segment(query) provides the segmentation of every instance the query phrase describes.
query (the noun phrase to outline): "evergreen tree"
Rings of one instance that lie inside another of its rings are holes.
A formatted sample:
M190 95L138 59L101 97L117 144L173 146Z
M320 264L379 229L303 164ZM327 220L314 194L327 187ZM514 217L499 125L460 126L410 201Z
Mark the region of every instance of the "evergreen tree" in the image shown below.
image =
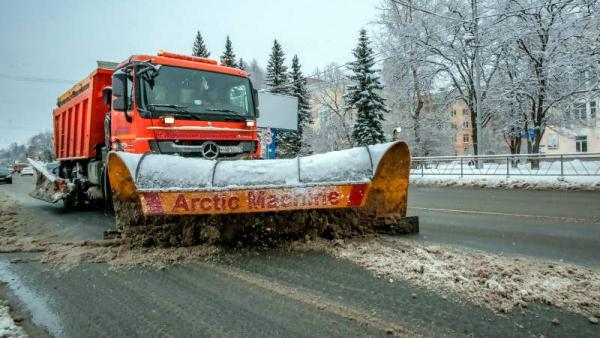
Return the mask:
M244 58L240 58L238 64L238 68L244 71L248 71L248 67L247 63L242 59Z
M274 41L271 54L268 63L266 73L266 82L269 92L283 94L287 94L289 91L287 68L284 64L285 56L280 44L275 39Z
M221 56L221 60L225 62L227 66L236 68L238 67L235 54L233 51L232 43L229 36L228 34L226 38L225 49Z
M200 32L201 31L197 31L197 34L194 42L192 54L194 56L200 57L207 58L210 56L210 52L208 51L206 47L202 36Z
M385 142L385 137L382 126L382 122L384 118L383 114L389 112L382 97L377 93L383 88L377 74L378 71L374 69L375 62L372 49L365 29L361 29L357 47L353 50L353 54L356 60L349 64L349 68L352 73L348 77L351 83L348 87L344 97L346 110L355 110L357 116L352 135L358 145L364 145L375 144Z
M304 139L304 132L312 121L308 96L308 92L306 86L306 79L302 72L298 56L296 55L292 58L292 63L290 76L291 80L290 87L290 94L298 98L298 121L297 132L285 132L281 134L279 145L280 145L280 154L284 157L292 157L300 155L307 155L311 153L310 146Z
M252 59L248 67L249 76L253 83L254 88L258 90L264 89L265 87L265 73L256 60L257 59Z

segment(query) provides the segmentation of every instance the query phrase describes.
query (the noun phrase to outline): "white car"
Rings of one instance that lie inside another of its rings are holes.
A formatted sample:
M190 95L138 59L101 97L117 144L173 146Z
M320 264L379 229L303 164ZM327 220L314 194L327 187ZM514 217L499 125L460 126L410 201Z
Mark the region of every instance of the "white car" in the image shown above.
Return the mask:
M23 168L20 173L21 176L30 175L34 175L34 172L33 168L28 166L28 167Z

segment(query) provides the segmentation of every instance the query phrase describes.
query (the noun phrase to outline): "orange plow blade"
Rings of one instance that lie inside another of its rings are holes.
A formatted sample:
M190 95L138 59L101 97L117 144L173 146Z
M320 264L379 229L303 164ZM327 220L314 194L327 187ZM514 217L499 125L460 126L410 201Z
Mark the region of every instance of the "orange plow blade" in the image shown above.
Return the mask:
M151 223L158 218L162 223L177 218L196 217L192 223L196 226L202 227L220 218L220 232L229 225L241 223L245 226L254 223L263 224L267 218L267 227L287 232L286 228L300 229L305 225L321 233L328 224L336 223L335 228L343 227L358 228L360 233L368 232L369 229L405 233L418 231L417 219L406 218L410 157L407 145L403 141L290 159L268 160L243 160L219 161L151 154L142 155L114 152L109 155L108 168L118 226L125 229Z

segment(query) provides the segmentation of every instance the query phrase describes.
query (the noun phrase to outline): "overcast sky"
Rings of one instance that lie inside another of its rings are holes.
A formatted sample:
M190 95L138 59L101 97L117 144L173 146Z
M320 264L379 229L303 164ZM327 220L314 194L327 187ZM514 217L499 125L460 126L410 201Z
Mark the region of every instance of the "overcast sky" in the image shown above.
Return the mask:
M331 62L343 63L351 60L351 50L355 45L360 28L365 27L375 18L378 0L314 0L292 1L281 0L177 1L136 1L114 0L90 1L39 1L20 0L3 2L0 8L0 51L0 149L13 142L23 142L38 131L51 130L51 113L57 97L87 75L94 69L96 60L121 61L132 54L154 54L159 50L190 54L196 31L200 30L213 57L218 57L222 51L226 35L230 34L237 56L249 60L255 57L264 68L274 39L278 38L290 61L293 54L298 54L306 75ZM33 81L16 80L26 78Z

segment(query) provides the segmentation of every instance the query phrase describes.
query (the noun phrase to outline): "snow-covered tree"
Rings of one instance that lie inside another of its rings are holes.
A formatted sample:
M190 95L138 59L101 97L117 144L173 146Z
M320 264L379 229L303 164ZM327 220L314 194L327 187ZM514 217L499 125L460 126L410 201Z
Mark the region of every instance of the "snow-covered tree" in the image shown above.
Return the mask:
M324 152L345 149L353 146L352 131L352 126L354 123L354 118L353 111L344 109L344 95L346 90L346 86L348 81L340 65L333 63L328 65L321 71L317 71L316 83L309 87L311 94L310 96L312 101L311 105L315 111L314 124L312 129L310 143L313 150L317 152Z
M269 92L283 94L289 94L289 85L288 78L289 78L287 66L285 66L285 55L281 46L277 40L274 41L272 49L267 66L266 75L266 82Z
M560 125L567 116L556 112L568 113L573 101L597 92L600 69L598 59L599 3L582 0L559 1L555 0L539 0L524 4L520 1L506 0L506 18L503 25L510 27L511 34L506 37L512 41L512 54L517 56L513 66L516 70L509 84L498 99L509 100L521 114L517 117L522 123L522 128L535 134L532 140L527 137L529 152L538 153L540 149L540 142L547 125L551 123Z
M436 77L436 68L423 61L423 53L417 41L414 37L419 35L422 29L421 20L424 13L414 10L412 6L427 6L426 0L415 0L408 2L411 6L404 6L392 0L382 3L381 12L377 22L382 28L382 34L379 35L378 46L387 56L383 64L382 80L385 85L384 94L390 110L384 128L385 134L392 133L392 129L400 127L402 131L397 137L408 142L411 147L411 151L414 156L441 155L447 155L454 152L450 138L455 131L448 122L451 100L443 93L433 94ZM446 123L438 123L446 118Z
M278 137L278 151L282 157L294 157L298 155L307 155L312 153L310 146L305 137L305 132L312 121L309 102L308 93L306 86L306 79L302 72L298 56L296 54L292 60L290 76L290 94L298 98L298 118L297 131L289 131L281 132Z
M12 143L7 149L0 149L0 164L2 165L14 163L16 161L25 162L27 157L38 157L44 161L52 161L54 158L54 151L53 147L54 143L54 137L53 132L49 131L41 132L33 136L24 144Z
M248 67L247 63L242 59L244 58L240 58L238 62L238 68L245 71L248 71Z
M208 51L203 38L200 31L197 31L196 37L193 46L192 55L194 56L206 58L210 57L210 52Z
M359 35L359 41L357 46L353 51L355 60L349 64L349 69L351 73L348 77L350 84L344 97L346 110L355 110L357 116L352 135L357 144L364 145L375 144L385 142L386 139L384 134L382 122L384 118L383 114L388 111L383 98L379 93L383 88L377 74L378 70L374 69L375 62L374 53L369 41L366 30L362 29Z
M505 45L492 27L497 18L493 16L496 11L497 1L479 1L481 7L489 8L487 16L474 18L475 14L471 5L478 1L457 1L449 0L404 2L388 0L386 20L395 20L393 13L401 13L397 17L410 24L399 25L406 30L398 29L393 41L394 49L386 52L391 58L396 56L395 52L408 45L406 53L412 53L411 64L417 65L417 70L428 69L425 73L432 74L433 90L452 94L447 100L454 101L461 101L467 106L471 125L474 155L479 153L477 134L478 123L477 98L481 106L484 107L488 89L498 67L500 50ZM481 108L480 117L484 126L489 122L492 112ZM481 89L477 93L476 68L479 63L481 72Z
M263 69L258 63L256 59L252 59L249 66L247 70L249 73L250 78L252 81L254 87L258 90L264 89L265 87L265 73Z
M238 66L236 59L236 56L233 50L232 42L231 41L229 35L227 35L225 45L225 49L221 56L221 59L227 66L237 68Z

